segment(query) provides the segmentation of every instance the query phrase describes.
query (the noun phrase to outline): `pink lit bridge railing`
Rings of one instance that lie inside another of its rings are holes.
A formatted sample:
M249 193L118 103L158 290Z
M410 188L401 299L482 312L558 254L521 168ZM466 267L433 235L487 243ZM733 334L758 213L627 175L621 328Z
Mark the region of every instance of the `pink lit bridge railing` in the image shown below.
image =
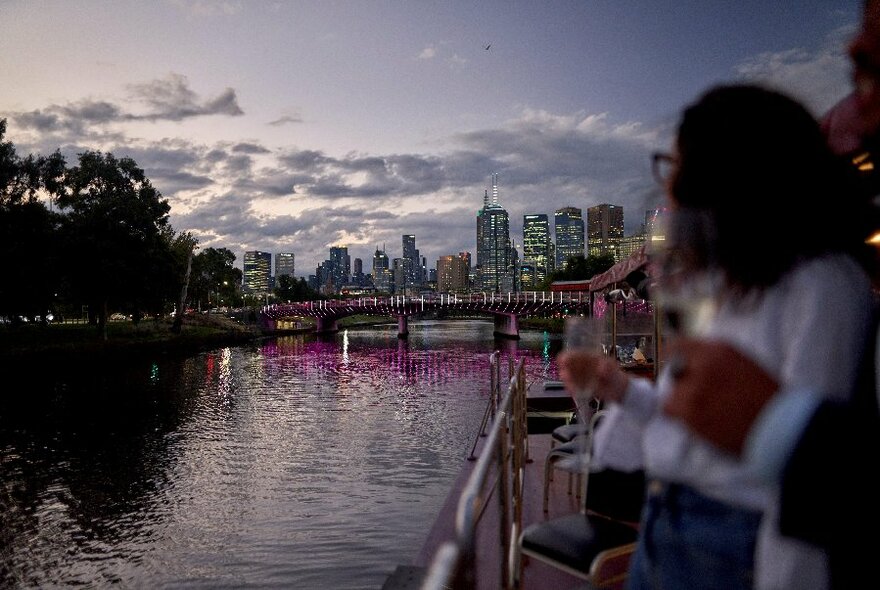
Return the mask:
M441 309L491 315L494 319L496 336L519 338L518 316L526 314L549 313L588 313L590 306L590 294L585 291L563 292L477 293L462 295L446 294L410 296L363 297L354 299L324 300L295 303L269 305L261 309L261 320L268 329L284 329L297 318L310 317L315 319L317 333L338 331L337 319L353 315L384 315L398 318L398 337L405 338L408 334L408 317Z

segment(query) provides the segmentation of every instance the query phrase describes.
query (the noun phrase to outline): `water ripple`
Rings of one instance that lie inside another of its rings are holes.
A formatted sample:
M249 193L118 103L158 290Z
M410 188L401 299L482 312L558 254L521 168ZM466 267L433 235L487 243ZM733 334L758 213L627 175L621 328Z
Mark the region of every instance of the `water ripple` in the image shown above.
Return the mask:
M298 336L206 353L183 361L161 359L109 371L99 380L88 370L42 375L29 387L28 401L1 401L0 412L0 587L119 586L126 588L378 588L396 565L411 562L469 451L485 406L489 379L487 359L494 346L491 322L412 322L409 341L399 341L393 328L352 330L328 339ZM554 370L544 337L526 334L510 352L527 359L529 375L538 380Z

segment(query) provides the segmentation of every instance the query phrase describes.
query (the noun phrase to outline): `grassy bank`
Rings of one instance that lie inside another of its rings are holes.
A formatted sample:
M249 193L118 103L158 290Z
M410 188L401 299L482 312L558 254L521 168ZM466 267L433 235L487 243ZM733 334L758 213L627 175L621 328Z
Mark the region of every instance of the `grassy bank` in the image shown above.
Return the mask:
M107 340L102 338L96 326L85 324L27 324L12 326L7 324L0 326L0 361L6 364L26 359L41 360L71 360L125 356L142 352L151 353L186 353L253 340L263 335L252 326L247 326L220 315L192 315L185 318L180 334L171 332L171 319L145 320L135 324L130 321L109 322L107 326Z

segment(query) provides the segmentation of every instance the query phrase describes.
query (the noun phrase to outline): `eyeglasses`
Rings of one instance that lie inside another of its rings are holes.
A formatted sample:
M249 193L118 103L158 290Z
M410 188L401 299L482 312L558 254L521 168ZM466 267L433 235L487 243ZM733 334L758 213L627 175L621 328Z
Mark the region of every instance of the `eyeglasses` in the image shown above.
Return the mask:
M674 170L678 164L678 159L674 156L668 153L660 152L654 152L652 155L652 172L655 179L658 183L664 186L668 184Z

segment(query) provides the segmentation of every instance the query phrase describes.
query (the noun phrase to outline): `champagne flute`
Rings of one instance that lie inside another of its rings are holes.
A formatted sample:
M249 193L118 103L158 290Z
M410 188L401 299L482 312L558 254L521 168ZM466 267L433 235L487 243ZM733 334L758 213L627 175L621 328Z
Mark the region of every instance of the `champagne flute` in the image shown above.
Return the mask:
M593 379L588 377L585 381L577 384L576 389L572 393L578 413L578 420L585 426L585 431L576 439L578 442L573 466L579 476L582 498L586 502L587 477L589 466L589 457L591 449L587 448L592 437L589 431L590 418L589 414L590 402L594 395ZM597 355L602 354L602 344L603 326L601 320L594 317L570 316L565 319L564 328L564 346L567 353Z
M656 296L657 303L672 333L696 337L705 335L716 312L721 274L717 270L716 243L716 230L713 215L708 211L691 208L681 208L665 212L658 222L656 232L650 243L657 283Z

